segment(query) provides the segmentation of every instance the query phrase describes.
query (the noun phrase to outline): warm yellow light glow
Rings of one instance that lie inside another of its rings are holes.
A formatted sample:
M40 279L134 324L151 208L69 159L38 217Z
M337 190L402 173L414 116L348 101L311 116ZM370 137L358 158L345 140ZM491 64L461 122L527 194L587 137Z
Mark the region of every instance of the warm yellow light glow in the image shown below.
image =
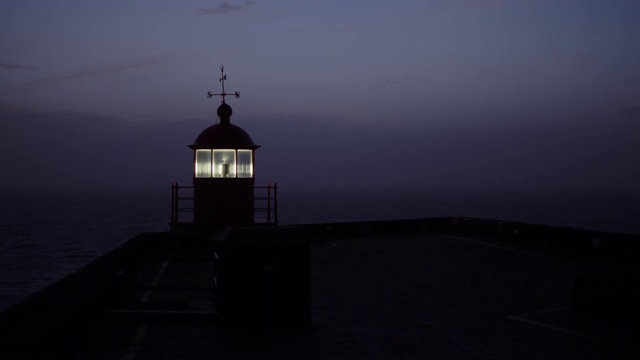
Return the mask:
M233 149L214 149L213 152L213 177L236 177L236 151Z
M253 178L253 150L241 149L237 150L233 149L199 149L195 151L195 178L208 178L212 177L217 178Z
M211 177L212 165L212 154L211 150L205 149L198 149L195 153L195 178L202 178Z
M239 149L237 152L237 159L238 157L237 166L237 178L249 178L253 177L253 169L252 154L252 150L248 150Z

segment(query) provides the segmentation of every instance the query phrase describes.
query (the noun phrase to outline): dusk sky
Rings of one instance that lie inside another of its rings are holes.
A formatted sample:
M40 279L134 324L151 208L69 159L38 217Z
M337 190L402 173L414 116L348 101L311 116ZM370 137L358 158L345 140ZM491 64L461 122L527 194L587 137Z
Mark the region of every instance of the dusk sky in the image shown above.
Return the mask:
M541 0L195 1L0 0L0 135L3 169L0 184L39 187L42 173L54 187L74 182L89 184L167 186L173 179L190 182L192 153L187 147L203 128L213 123L219 99L206 99L206 91L219 91L219 65L225 64L227 91L239 91L242 98L228 100L234 111L232 122L246 129L262 148L257 151L257 180L280 181L287 185L445 186L465 186L615 187L639 191L640 134L640 0Z

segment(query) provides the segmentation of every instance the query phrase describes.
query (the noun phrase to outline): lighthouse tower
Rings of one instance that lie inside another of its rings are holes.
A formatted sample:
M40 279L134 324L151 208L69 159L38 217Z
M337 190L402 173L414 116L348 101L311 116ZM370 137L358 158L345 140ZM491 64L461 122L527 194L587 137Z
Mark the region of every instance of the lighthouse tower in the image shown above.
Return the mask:
M225 102L227 95L224 85L226 78L223 66L220 66L221 76L219 80L222 85L222 92L215 94L211 92L207 93L208 99L219 95L222 101L217 110L218 119L217 123L203 130L189 147L194 151L193 196L193 220L194 224L225 227L250 225L254 223L254 189L255 185L254 166L255 152L260 146L256 144L245 130L231 123L232 108ZM239 92L234 92L232 96L239 99Z
M220 66L222 93L207 92L209 98L220 96L221 102L217 109L218 121L203 130L189 147L193 150L193 186L180 186L176 183L172 183L172 233L183 236L190 249L214 252L213 271L213 298L218 316L222 323L232 326L251 326L261 325L308 327L310 323L310 300L311 272L310 249L311 238L306 235L300 226L278 226L277 185L255 186L255 152L259 147L245 130L231 123L232 109L226 102L227 95L239 98L239 93L227 94L225 88L226 75ZM193 219L187 222L178 215L183 212L193 212ZM267 215L265 219L254 219L255 212Z

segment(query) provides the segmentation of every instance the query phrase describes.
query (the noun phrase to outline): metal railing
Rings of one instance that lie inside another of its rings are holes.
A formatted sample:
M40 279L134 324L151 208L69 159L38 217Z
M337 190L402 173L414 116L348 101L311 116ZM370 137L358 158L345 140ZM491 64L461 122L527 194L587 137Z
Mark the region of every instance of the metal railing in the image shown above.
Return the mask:
M256 222L255 213L266 213L266 218L263 222L277 224L278 222L277 190L277 183L271 184L270 182L265 186L254 186L254 222ZM256 189L258 192L262 192L261 196L256 196Z
M176 182L171 183L171 224L186 223L193 222L192 217L188 219L181 218L180 215L184 213L189 213L193 214L194 208L194 195L193 186L181 186Z
M277 188L277 183L273 184L269 183L265 186L254 186L254 223L278 224ZM180 186L177 182L173 182L171 186L171 224L188 223L193 223L194 201L194 186ZM266 219L256 219L255 213L266 213ZM181 217L186 213L191 214L188 219Z

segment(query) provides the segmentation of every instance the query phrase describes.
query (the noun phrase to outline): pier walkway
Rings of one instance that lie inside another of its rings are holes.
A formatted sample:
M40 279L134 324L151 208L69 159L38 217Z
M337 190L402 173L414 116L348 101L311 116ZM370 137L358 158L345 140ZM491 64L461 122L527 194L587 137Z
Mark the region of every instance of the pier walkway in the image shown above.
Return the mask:
M640 345L636 342L638 333L627 328L594 326L581 322L572 315L574 283L581 276L611 270L612 264L565 256L516 244L508 245L490 238L451 231L423 231L404 233L362 234L319 237L311 247L311 310L312 326L308 329L230 329L220 326L212 298L213 252L208 243L164 233L141 234L131 249L121 249L109 255L118 266L110 267L111 285L93 305L83 318L74 320L72 332L55 340L55 327L39 336L17 326L14 332L7 328L28 307L45 306L55 312L61 300L51 298L48 305L37 305L33 299L0 317L3 333L3 359L43 356L47 358L88 359L474 359L640 359ZM38 327L38 315L24 320ZM68 297L79 286L67 283ZM50 297L62 295L42 294Z

